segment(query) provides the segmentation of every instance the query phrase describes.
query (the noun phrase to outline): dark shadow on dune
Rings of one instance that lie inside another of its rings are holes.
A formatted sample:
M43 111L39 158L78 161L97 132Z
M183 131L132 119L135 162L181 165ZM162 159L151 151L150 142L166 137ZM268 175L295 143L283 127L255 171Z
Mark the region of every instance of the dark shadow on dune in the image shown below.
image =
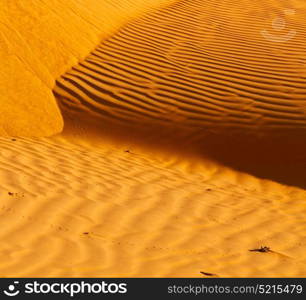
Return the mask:
M240 18L234 19L227 14L228 5L220 5L217 21L210 22L211 14L217 7L212 3L203 6L203 1L179 1L172 5L153 12L121 28L118 32L101 43L88 57L57 80L54 92L64 116L66 132L73 134L94 135L102 139L107 138L119 140L126 144L133 143L152 149L159 149L165 153L181 153L186 157L209 158L236 170L289 185L306 188L306 149L305 78L305 61L300 57L302 41L297 39L296 50L293 44L280 45L275 43L270 54L271 42L261 38L257 31L257 25L262 24L262 19L244 18L250 26L241 24ZM240 8L231 7L240 17ZM246 12L241 11L241 17L247 17ZM223 23L222 30L218 27Z
M306 140L297 134L288 131L287 134L277 135L279 136L252 137L248 135L234 135L230 136L222 135L211 136L210 139L201 145L200 150L203 154L228 166L234 169L248 173L264 179L269 179L277 182L306 189Z
M118 141L125 144L137 144L142 147L149 149L154 149L168 153L174 153L183 155L185 157L210 159L236 170L248 173L257 177L274 181L284 184L306 189L306 143L305 132L294 130L261 133L261 137L253 132L238 132L230 129L217 132L210 132L202 128L197 129L179 126L178 124L172 124L171 126L161 127L151 123L142 124L138 123L124 125L108 121L88 118L88 115L81 113L74 114L63 107L61 107L65 120L65 132L69 134L78 135L80 134L88 138L94 136L100 139L110 139ZM60 106L60 99L57 98Z

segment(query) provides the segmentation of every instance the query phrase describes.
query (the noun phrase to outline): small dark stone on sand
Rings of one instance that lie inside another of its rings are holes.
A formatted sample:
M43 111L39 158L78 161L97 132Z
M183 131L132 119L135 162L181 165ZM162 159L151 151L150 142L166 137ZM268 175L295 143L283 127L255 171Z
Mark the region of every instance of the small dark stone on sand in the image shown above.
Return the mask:
M89 232L85 232L82 234L87 235L89 234Z
M10 140L15 141L17 140L14 138Z
M15 193L9 192L8 191L8 195L13 196L14 194Z

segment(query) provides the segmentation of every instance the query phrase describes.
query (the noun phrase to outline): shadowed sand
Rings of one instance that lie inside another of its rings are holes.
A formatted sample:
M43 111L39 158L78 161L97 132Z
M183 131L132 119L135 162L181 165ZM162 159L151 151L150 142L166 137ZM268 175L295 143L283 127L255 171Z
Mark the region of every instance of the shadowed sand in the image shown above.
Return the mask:
M276 43L263 37L261 33L263 26L271 27L265 20L273 20L273 11L281 8L276 2L268 1L269 7L250 1L245 1L244 5L227 1L207 1L204 6L202 1L179 1L174 4L137 19L120 29L116 34L102 42L84 61L57 80L54 91L67 122L72 120L77 127L92 124L98 135L109 131L120 139L130 138L131 132L134 138L150 147L177 145L183 145L183 151L212 158L242 171L250 172L254 175L306 188L306 110L306 48L305 40L306 26L302 21L302 10L289 18L290 29L299 33L286 43Z
M99 277L104 276L167 277L277 277L306 276L305 211L306 179L306 113L305 109L306 83L305 3L301 0L289 1L217 1L181 0L134 18L102 41L93 52L67 72L58 74L53 91L65 123L64 131L58 136L47 138L0 138L0 194L2 201L0 208L0 276L51 276ZM284 44L267 40L260 33L264 28L275 34L281 34L271 29L271 22L284 8L296 9L295 15L286 16L287 26L284 31L292 29L298 34ZM248 251L267 247L272 251Z

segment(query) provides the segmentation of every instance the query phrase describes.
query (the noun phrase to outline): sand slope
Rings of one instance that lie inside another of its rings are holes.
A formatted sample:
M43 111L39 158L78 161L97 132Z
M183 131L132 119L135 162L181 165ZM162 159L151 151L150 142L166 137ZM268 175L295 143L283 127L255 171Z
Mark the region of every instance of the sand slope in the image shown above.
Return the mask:
M0 56L1 60L0 83L1 104L0 109L0 135L44 136L61 132L63 125L62 118L51 91L55 79L88 54L100 40L116 30L131 18L136 16L143 12L171 1L156 0L152 1L128 0L111 1L91 0L68 0L64 1L56 0L37 0L17 1L3 0L0 4Z
M131 21L112 36L104 40L88 57L58 79L54 91L66 121L66 126L73 121L76 131L83 130L86 122L97 131L97 135L116 135L118 139L137 140L151 148L171 146L213 158L236 169L264 178L306 188L306 142L305 138L306 114L306 82L305 3L301 1L286 1L281 5L276 1L264 1L265 5L249 0L241 2L220 1L187 1L180 1ZM276 26L280 19L286 24ZM279 42L288 35L290 39ZM275 38L267 38L267 34Z
M1 138L0 143L1 148L0 165L0 195L1 199L0 237L1 241L0 262L0 276L87 276L91 277L106 276L203 276L200 271L213 273L219 276L306 276L305 207L305 191L254 178L248 175L232 171L219 165L203 161L192 162L173 155L162 158L127 144L116 146L109 143L92 146L85 141L78 145L67 142L67 138L47 139L19 139L15 140ZM268 245L275 253L256 253L248 250Z

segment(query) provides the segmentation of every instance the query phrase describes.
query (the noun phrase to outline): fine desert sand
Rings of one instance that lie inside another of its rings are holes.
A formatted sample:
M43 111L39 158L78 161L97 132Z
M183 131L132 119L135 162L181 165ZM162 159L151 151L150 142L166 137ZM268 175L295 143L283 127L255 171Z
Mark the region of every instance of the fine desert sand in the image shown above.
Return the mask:
M129 0L47 0L12 1L6 0L0 3L1 104L0 109L0 277L306 277L306 3L302 0L161 0L151 1Z

